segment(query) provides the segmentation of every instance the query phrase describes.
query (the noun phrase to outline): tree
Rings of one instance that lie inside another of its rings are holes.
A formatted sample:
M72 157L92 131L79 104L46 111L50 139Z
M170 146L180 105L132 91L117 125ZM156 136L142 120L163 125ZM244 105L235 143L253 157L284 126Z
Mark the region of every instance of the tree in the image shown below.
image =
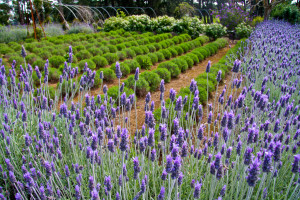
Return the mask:
M260 5L259 4L263 3L264 13L264 20L268 20L271 12L273 8L277 5L286 1L286 0L259 0L256 4L251 7L255 7Z
M8 22L10 17L9 13L10 13L11 8L8 4L4 3L1 3L0 6L0 24L4 25L8 25Z

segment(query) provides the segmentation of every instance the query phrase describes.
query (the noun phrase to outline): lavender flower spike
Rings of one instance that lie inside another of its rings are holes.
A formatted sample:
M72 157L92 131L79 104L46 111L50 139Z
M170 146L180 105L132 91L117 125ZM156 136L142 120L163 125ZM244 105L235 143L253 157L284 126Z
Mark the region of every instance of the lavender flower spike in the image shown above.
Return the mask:
M122 77L122 73L120 67L120 63L118 62L116 62L116 71L115 72L118 79L120 79Z
M209 59L206 69L206 73L209 73L210 71L211 65L211 61Z
M249 173L247 177L246 177L248 185L253 188L258 180L258 176L260 172L259 173L260 169L260 162L258 158L256 158L250 166L249 171Z
M160 193L157 198L157 200L164 200L165 194L165 189L162 185L160 192Z
M135 81L138 81L139 79L139 67L136 68L135 76L134 77Z

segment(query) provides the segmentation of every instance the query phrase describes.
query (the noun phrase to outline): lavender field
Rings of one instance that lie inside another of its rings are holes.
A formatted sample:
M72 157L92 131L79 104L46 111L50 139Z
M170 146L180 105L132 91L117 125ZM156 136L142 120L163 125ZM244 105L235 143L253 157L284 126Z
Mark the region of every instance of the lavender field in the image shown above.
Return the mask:
M250 36L224 57L224 63L208 63L204 74L204 88L193 78L185 95L176 90L165 91L164 79L157 85L161 93L160 108L155 110L150 91L145 97L144 112L137 112L136 103L137 82L142 78L138 67L131 80L134 89L126 91L120 83L123 74L119 62L115 66L115 74L118 81L117 99L108 95L108 88L103 82L103 72L97 73L85 64L80 82L73 81L78 74L78 68L72 68L72 47L69 48L69 58L65 63L55 95L51 94L48 81L49 65L47 60L42 73L39 68L26 63L27 52L24 46L20 52L25 61L20 65L4 66L1 59L0 80L0 173L0 199L36 199L40 200L53 199L107 199L126 200L133 199L154 200L205 199L211 200L230 199L300 199L300 55L300 26L280 21L265 21L257 26ZM221 93L217 93L227 68L232 72ZM96 78L100 84L96 87L100 94L95 96L90 92ZM219 49L228 44L225 40L220 39L213 42ZM144 125L139 127L136 120L145 115ZM196 41L199 47L206 42L204 37ZM213 96L211 105L206 102L210 92ZM37 77L39 84L34 83L33 76ZM167 69L173 73L171 64ZM129 118L133 113L135 121ZM214 90L208 81L213 83Z

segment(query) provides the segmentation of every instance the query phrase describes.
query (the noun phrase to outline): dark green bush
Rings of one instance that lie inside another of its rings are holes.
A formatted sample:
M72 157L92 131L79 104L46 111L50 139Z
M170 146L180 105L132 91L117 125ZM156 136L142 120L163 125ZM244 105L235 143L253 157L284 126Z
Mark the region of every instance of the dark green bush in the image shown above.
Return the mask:
M117 57L118 55L119 60L123 60L127 58L127 55L125 51L118 51L117 53L116 51Z
M162 52L155 52L154 54L157 56L158 60L158 62L161 62L165 60L165 58Z
M141 46L139 47L143 52L143 54L148 54L150 52L148 48L145 46Z
M201 88L207 89L207 79L205 78L197 77L195 80L197 81L198 89ZM208 82L208 89L209 93L210 93L215 90L215 86L209 79Z
M160 76L156 73L150 71L146 71L142 73L141 72L140 77L142 77L148 82L150 87L150 91L156 91L158 88L160 84L161 78L160 80Z
M109 47L109 52L112 53L114 53L118 51L117 47L113 45L107 45L108 49Z
M205 49L201 47L195 50L196 51L200 53L204 56L204 59L210 56L210 52L209 52Z
M135 72L136 68L139 67L140 69L140 67L139 63L135 60L125 60L124 63L128 65L130 69L130 72Z
M177 46L175 46L174 49L176 50L178 55L182 55L184 52L184 51L181 47Z
M199 63L199 59L197 55L191 52L189 53L187 53L186 56L192 59L194 63L194 64L198 64Z
M103 53L100 49L95 47L92 47L87 50L94 56L101 56Z
M38 66L40 71L44 70L44 68L46 61L41 59L37 59L32 65L33 69L35 66Z
M93 87L95 88L99 87L102 83L102 79L100 79L100 72L102 71L97 70L96 73L94 81L94 86Z
M104 77L103 79L108 82L110 82L114 80L115 78L116 80L116 75L114 71L112 69L108 68L102 68L97 71L101 71L99 72L103 71L103 75Z
M48 81L51 82L58 82L61 74L62 74L59 70L59 69L51 67L49 69Z
M167 70L171 73L171 77L178 77L180 73L180 70L178 66L174 63L170 61L168 61L166 62L160 63L158 66L158 68L164 68L169 69Z
M80 71L81 73L84 68L86 63L87 63L89 69L90 68L92 70L96 69L96 64L90 59L84 59L86 60L81 60L78 64L79 71Z
M49 60L49 62L52 66L53 67L57 68L67 60L62 56L52 56Z
M150 53L151 52L155 52L156 50L155 46L152 44L148 44L147 47Z
M91 58L92 56L89 52L88 50L82 50L77 53L76 54L77 59L80 61L82 60Z
M147 54L148 58L149 56L153 65L158 62L158 58L156 54L152 53Z
M191 67L195 64L194 63L193 59L188 56L181 56L180 58L184 59L188 65L188 68L193 68Z
M150 90L150 87L147 81L142 77L140 77L136 84L136 95L140 97L144 97ZM124 82L126 87L133 89L134 89L135 82L134 75L132 75L128 77Z
M140 55L135 58L135 59L140 65L142 69L150 69L150 68L152 65L151 58L145 55Z
M10 57L8 61L9 61L10 64L13 63L14 59L16 61L16 65L15 65L18 70L20 65L24 66L24 61L23 57L19 56L13 56L11 57Z
M45 60L48 59L53 55L48 51L41 50L37 55L41 57L41 58Z
M184 53L188 52L190 50L189 46L185 43L184 44L180 44L179 47L183 49Z
M99 56L95 56L90 59L95 63L97 68L102 68L108 65L108 60L107 62L106 58L103 57L98 55Z
M174 49L176 48L170 47L167 49L165 50L169 50L169 51L172 55L172 57L176 57L178 54L176 50Z
M300 21L300 13L299 9L296 5L292 5L288 2L284 3L279 4L273 8L270 16L276 19L283 20L287 21L293 24L295 23L299 23Z
M129 48L127 48L123 50L125 51L123 52L126 52L127 58L134 58L136 55L135 51Z
M62 49L58 47L56 47L58 48L54 50L52 54L54 55L61 56L65 56L66 54L66 52Z
M179 67L179 69L182 71L180 72L185 72L188 68L188 64L187 63L184 59L180 58L176 58L170 61L174 63Z
M137 55L142 55L143 54L143 50L141 48L134 46L130 47L130 49L132 49L135 53Z
M119 58L118 57L116 53L108 53L101 55L107 60L109 64L111 64L117 61L118 61Z
M127 47L123 44L117 44L116 47L118 50L119 51L120 51L126 48Z
M75 54L80 51L83 50L85 50L85 46L81 45L77 45L79 46L76 46L72 48L73 52L73 54Z
M108 47L104 46L100 46L99 49L104 53L102 54L109 53L110 52Z
M164 79L165 83L169 83L171 79L171 73L167 70L169 69L163 68L159 68L154 71L154 72L158 74L161 79Z
M25 57L26 62L32 65L37 59L40 59L39 56L38 56L34 54L30 54Z
M118 105L118 103L117 103L119 92L119 86L113 86L109 88L107 92L108 96L108 97L112 97L112 99L114 99ZM124 86L124 91L126 94L127 95L133 94L134 92L131 88L125 87Z
M198 52L200 51L196 49L192 51L191 50L191 54L197 55L196 56L198 59L200 63L203 59L204 61L204 55L203 57L202 53Z
M161 49L162 49L162 45L158 43L155 43L153 44L156 49L156 51L157 51Z
M208 72L208 80L212 82L214 86L215 85L217 84L216 75L214 73L210 72L209 74ZM207 73L202 73L196 78L200 78L205 79L207 78Z
M122 73L122 77L126 77L130 72L130 67L128 66L129 65L123 62L120 63L120 68ZM110 68L111 69L115 72L116 70L116 63L113 63Z
M161 52L164 56L166 60L167 58L167 60L171 58L172 57L172 53L167 49L163 49L158 52Z

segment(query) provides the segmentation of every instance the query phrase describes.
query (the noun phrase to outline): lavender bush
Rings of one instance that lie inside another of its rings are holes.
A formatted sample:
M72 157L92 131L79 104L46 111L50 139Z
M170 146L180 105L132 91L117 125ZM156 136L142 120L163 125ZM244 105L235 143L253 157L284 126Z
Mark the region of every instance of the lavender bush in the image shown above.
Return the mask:
M46 62L43 83L38 66L34 69L29 65L20 68L20 77L15 76L17 66L13 65L7 74L3 65L0 70L0 113L1 119L0 138L0 199L158 199L296 199L300 199L299 162L299 140L300 136L299 91L300 62L299 57L299 26L292 26L284 22L271 21L260 24L247 41L247 46L225 60L228 66L233 67L231 80L213 105L209 106L209 119L203 118L203 108L199 103L197 83L193 80L190 87L191 101L187 102L187 97L176 96L176 91L171 89L168 104L161 98L161 117L159 121L155 121L153 113L154 105L150 93L146 96L145 107L145 122L142 128L131 133L130 111L135 108L135 94L119 94L120 103L115 103L113 99L108 98L106 85L100 88L104 92L104 96L91 97L89 90L93 85L96 74L86 66L80 82L71 82L78 73L78 68L71 68L70 63L66 63L60 81L71 84L60 84L58 94L65 90L65 96L57 95L55 99L50 99L47 81L48 62ZM40 80L40 88L34 88L32 77L34 73ZM161 96L164 97L165 90L163 80L160 86ZM73 102L76 92L80 93L78 103ZM138 81L138 69L134 79ZM72 57L72 47L68 52ZM33 96L35 89L38 96ZM121 110L120 117L116 114Z

